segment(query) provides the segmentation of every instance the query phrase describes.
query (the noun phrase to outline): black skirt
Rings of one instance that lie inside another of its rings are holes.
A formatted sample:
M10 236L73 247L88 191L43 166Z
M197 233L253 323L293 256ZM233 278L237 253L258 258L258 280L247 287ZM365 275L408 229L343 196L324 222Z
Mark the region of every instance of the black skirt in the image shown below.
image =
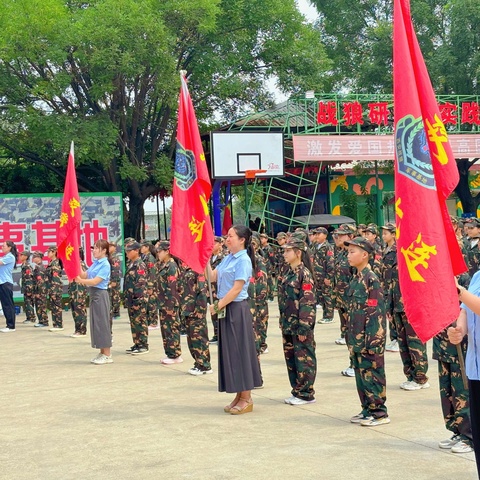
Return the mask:
M219 319L218 332L218 341L219 363L218 367L219 377L219 392L236 393L253 389L262 385L259 363L256 351L252 317L247 300L238 302L233 302L227 305L225 319Z

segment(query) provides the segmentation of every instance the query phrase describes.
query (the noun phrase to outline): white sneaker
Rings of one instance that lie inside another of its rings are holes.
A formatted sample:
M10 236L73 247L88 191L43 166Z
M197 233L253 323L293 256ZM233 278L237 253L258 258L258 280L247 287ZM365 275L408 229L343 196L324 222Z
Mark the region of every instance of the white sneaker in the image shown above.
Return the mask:
M391 352L399 352L399 348L398 341L396 340L392 340L390 343L385 346L385 350Z
M286 403L290 405L301 405L314 403L317 401L314 399L310 400L306 400L296 397L293 396L289 398L284 400L285 402Z
M87 334L83 334L76 332L72 334L71 333L70 337L73 338L85 337L86 335Z
M173 359L168 357L163 359L161 362L162 364L166 364L166 365L183 363L183 360L181 356L178 357Z
M324 318L318 321L320 322L317 323L324 324L329 324L334 323L334 319L332 318Z
M361 427L362 426L369 427L373 427L390 423L390 418L388 417L383 417L377 418L371 417L370 419L366 419L360 422Z
M406 383L403 387L404 390L409 391L424 389L426 389L430 387L430 384L427 382L423 384L420 384L412 380L411 382Z
M341 338L343 337L339 338L335 340L335 344L340 345L346 345L346 341L345 338Z
M341 373L343 376L350 377L355 377L355 372L354 368L350 367L349 367L346 369L341 371Z
M50 327L48 331L51 332L63 331L65 329L62 327L52 327L51 329Z
M0 332L5 333L14 332L17 330L14 328L9 328L8 327L0 329Z
M189 375L198 376L210 374L213 374L213 370L212 369L206 370L201 370L195 367L188 370Z
M453 446L452 445L451 452L454 453L468 453L473 451L473 447L469 444L463 441L459 441L458 443Z
M113 360L111 355L109 356L103 354L99 354L98 356L91 360L91 364L92 363L96 365L100 365L113 363Z
M460 437L457 435L453 435L451 438L441 441L438 444L439 448L444 449L450 449L460 441Z
M160 326L158 325L149 325L148 328L148 330L159 330L160 328Z
M402 389L404 389L406 385L410 383L410 381L406 380L408 381L405 381L398 386Z
M266 348L262 350L259 352L262 354L268 354L269 352L268 348Z
M353 423L360 423L365 420L369 420L373 418L372 416L366 416L362 413L360 413L356 415L352 417L351 416L350 422Z

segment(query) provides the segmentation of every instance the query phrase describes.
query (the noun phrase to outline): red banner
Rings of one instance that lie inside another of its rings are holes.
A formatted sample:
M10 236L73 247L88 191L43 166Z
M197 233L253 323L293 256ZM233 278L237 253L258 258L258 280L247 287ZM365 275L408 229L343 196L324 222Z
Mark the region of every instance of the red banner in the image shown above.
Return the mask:
M171 245L171 253L182 260L198 273L203 273L213 250L214 237L209 212L208 203L211 192L211 185L193 105L188 89L185 77L181 74L181 86L179 104L177 136L175 167L173 190Z
M429 77L411 21L409 0L395 0L394 9L394 92L395 114L395 180L399 278L407 317L421 340L426 341L458 318L459 304L453 277L467 270L451 223L445 201L459 182L459 175Z
M79 253L80 239L80 226L82 217L74 161L74 145L72 141L68 161L68 165L60 217L57 234L58 250L58 257L62 260L66 274L70 281L80 274L81 266Z

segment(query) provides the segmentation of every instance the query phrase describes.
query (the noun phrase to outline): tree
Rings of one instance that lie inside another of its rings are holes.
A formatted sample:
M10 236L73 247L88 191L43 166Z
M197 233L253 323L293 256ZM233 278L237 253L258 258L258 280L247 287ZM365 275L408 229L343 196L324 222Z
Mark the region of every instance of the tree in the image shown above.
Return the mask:
M322 49L319 32L304 22L293 0L194 0L81 0L44 0L41 4L27 0L4 0L0 14L0 145L13 159L40 166L63 179L70 139L75 141L79 188L84 191L121 191L128 200L128 209L125 213L126 235L139 237L144 200L162 190L170 190L172 181L177 101L179 88L179 70L186 70L199 120L209 122L216 116L228 121L249 110L269 106L272 98L264 80L276 76L280 90L294 92L313 88L322 83L322 75L330 66Z

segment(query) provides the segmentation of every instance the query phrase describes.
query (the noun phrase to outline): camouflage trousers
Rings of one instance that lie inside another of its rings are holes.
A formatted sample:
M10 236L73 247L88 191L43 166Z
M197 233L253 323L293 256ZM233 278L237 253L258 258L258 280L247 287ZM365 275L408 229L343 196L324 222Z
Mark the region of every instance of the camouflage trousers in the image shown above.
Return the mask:
M38 323L48 326L49 322L47 312L47 303L45 294L41 293L43 294L35 294L35 307L38 320Z
M460 440L472 444L472 434L470 418L469 399L469 389L464 387L459 363L449 363L438 360L438 365L439 381L441 404L446 428L454 434L460 436Z
M87 315L86 300L87 294L84 292L73 291L70 295L70 306L75 326L75 333L86 334Z
M388 317L389 335L390 341L397 340L398 342L398 333L396 328L395 319L393 315Z
M384 364L384 353L381 354L366 350L361 352L351 352L351 361L355 372L356 386L362 409L363 416L372 416L376 418L384 417L388 416L387 412L386 401L386 380Z
M158 326L158 310L159 308L158 301L159 303L158 296L154 289L147 289L147 307L146 305L147 313L147 326Z
M31 322L35 322L35 296L33 292L25 292L24 295L24 308L26 316L26 320Z
M111 317L116 317L120 316L121 295L120 294L120 285L119 285L115 287L109 287L108 289L110 298L111 312Z
M267 302L263 302L255 305L254 313L252 313L253 318L254 322L254 329L256 342L257 354L258 355L264 351L268 346L266 343L269 315L268 304Z
M343 306L339 306L338 301L337 303L337 307L336 307L339 314L340 320L340 330L341 338L345 338L347 330L347 326L348 316L346 309Z
M214 338L218 339L218 316L216 313L215 315L211 315L211 319L214 333L213 334Z
M168 358L176 358L181 355L180 334L180 321L177 310L167 310L160 308L160 325L165 353Z
M146 298L140 298L138 299L126 299L127 310L129 317L133 341L135 345L148 348L148 329L146 317Z
M398 337L397 338L399 346L400 354L402 360L404 373L408 381L414 381L422 385L428 381L427 373L428 369L428 361L426 345L421 342L413 329L404 312L394 312L394 321Z
M51 311L53 327L59 327L59 328L63 327L62 310L62 293L58 293L49 293L49 307Z
M208 331L206 317L207 316L203 315L201 316L193 316L183 317L186 328L187 336L187 341L190 352L194 360L194 368L198 368L200 370L211 370Z
M322 307L323 313L323 319L333 319L334 313L334 300L332 296L332 291L330 286L325 285L323 279L318 279L317 287L316 292L316 303Z
M317 365L315 351L316 344L315 344L313 330L307 336L305 342L301 342L296 335L282 335L283 341L283 348L289 379L292 388L291 392L293 396L306 400L310 400L314 399L315 390L313 389L316 376Z
M267 300L272 301L274 300L275 285L274 280L271 274L269 272L267 280Z

